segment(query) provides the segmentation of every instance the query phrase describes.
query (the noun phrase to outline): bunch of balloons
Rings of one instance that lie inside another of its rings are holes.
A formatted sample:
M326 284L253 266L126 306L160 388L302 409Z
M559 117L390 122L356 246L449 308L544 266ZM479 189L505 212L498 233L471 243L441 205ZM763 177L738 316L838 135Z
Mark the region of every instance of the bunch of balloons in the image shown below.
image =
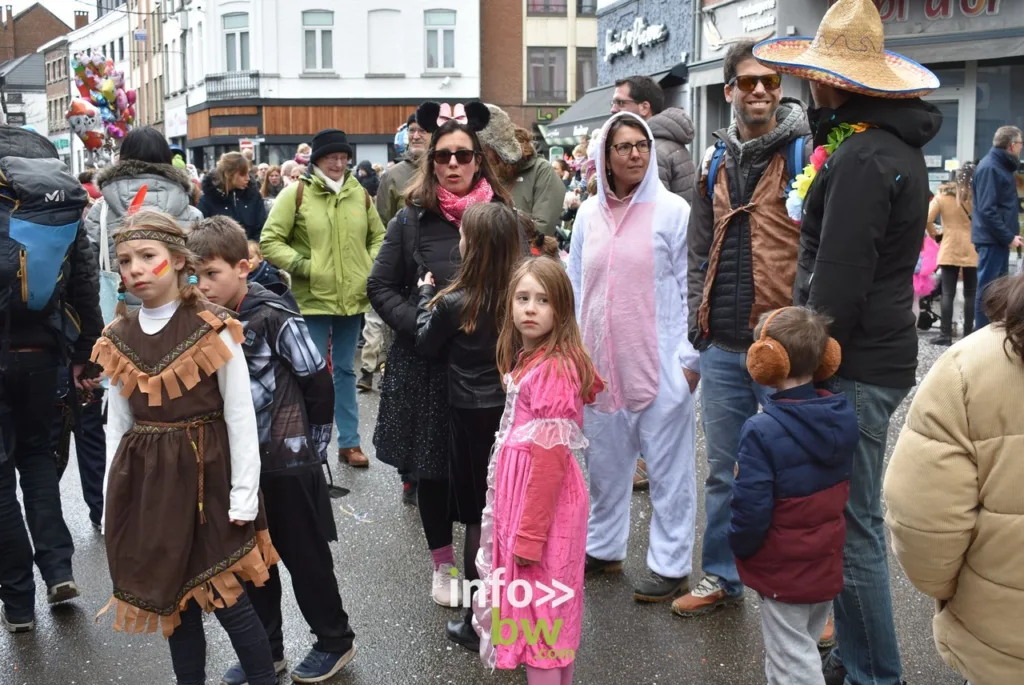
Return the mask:
M136 90L125 90L125 81L123 72L116 70L112 59L105 58L100 51L94 48L87 53L81 52L75 54L72 63L76 86L82 97L73 99L66 117L72 129L80 138L88 150L93 151L103 147L108 140L120 140L126 135L135 121Z

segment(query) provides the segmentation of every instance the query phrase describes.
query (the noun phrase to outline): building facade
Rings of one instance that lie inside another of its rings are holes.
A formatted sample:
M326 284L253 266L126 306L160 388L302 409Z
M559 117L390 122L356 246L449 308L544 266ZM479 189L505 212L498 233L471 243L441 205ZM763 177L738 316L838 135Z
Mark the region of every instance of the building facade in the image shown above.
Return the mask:
M57 149L62 161L70 168L70 131L65 117L72 95L69 79L70 65L69 43L66 36L61 36L40 47L39 52L43 55L47 116L47 135ZM86 22L89 15L84 12ZM78 19L78 12L76 11L76 23Z
M597 85L597 0L489 0L482 4L481 33L482 96L486 102L498 105L519 125L537 132L566 111L571 104Z
M976 160L988 151L996 128L1009 123L1024 128L1024 2L1005 0L874 0L882 19L886 37L886 48L900 53L930 68L940 78L941 88L925 98L942 110L944 121L938 136L924 149L933 190L966 160ZM813 36L829 4L827 0L704 0L695 18L697 46L689 67L693 116L701 146L710 146L712 132L728 125L732 118L731 107L724 101L722 60L730 45L742 38L758 40L779 36ZM810 102L809 88L798 80L788 76L782 81L785 94Z
M8 125L28 127L44 135L47 135L48 117L44 62L43 54L36 52L0 64L0 78L4 84L3 89L4 103L6 110L5 120Z
M163 132L165 92L163 80L164 59L162 33L165 17L173 11L172 0L129 0L126 5L130 39L128 51L132 87L137 89L136 114L136 125L149 125ZM121 15L123 11L112 11L108 15Z
M39 2L14 15L11 5L6 5L0 14L0 63L37 52L38 47L73 30Z
M635 75L649 76L659 83L665 91L667 106L687 108L686 65L693 47L693 0L619 0L597 11L598 32L596 53L597 88L591 89L571 108L546 127L545 136L549 143L569 148L601 126L609 117L614 84L617 80Z
M308 142L319 129L334 128L345 130L356 150L356 158L384 163L390 155L395 132L424 100L463 101L480 97L480 0L301 0L288 4L272 0L210 0L188 4L183 12L186 55L185 63L187 136L190 160L201 168L211 169L222 152L239 149L239 139L252 140L258 160L276 164L293 157L298 144Z

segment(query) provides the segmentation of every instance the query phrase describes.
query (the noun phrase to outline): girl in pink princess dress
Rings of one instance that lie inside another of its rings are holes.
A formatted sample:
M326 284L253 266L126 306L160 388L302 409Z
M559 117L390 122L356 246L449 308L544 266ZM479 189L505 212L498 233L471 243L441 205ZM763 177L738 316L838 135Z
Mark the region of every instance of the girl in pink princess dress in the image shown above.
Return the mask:
M488 471L488 487L477 566L483 586L474 603L474 625L481 639L481 659L492 668L513 669L524 663L529 685L570 685L581 634L588 508L588 490L575 455L587 445L582 432L583 408L604 387L582 342L574 316L575 309L570 281L558 260L538 256L522 263L511 279L497 354L498 368L503 375L508 396Z

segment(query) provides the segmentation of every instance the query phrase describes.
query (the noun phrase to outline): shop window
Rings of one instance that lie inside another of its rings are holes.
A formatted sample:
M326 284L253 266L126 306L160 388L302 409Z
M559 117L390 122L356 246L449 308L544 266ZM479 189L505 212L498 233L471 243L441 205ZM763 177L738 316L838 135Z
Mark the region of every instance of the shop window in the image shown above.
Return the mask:
M249 71L249 18L247 13L233 13L222 16L224 33L225 71L229 72L242 71Z
M427 70L451 70L455 68L455 46L456 10L429 10L424 13L424 19L426 35L426 64Z
M382 49L393 41L395 33L401 25L401 10L381 9L368 11L368 74L404 74L402 50Z
M992 146L994 134L999 127L1009 125L1024 129L1024 64L1018 63L978 67L977 86L977 112L975 126L974 154L976 159L984 156Z
M596 87L597 83L597 61L596 48L576 48L576 99L581 98L586 91Z
M308 72L323 71L333 71L333 12L325 10L312 10L302 12L304 41L304 70Z
M577 0L577 16L596 16L597 6L597 0Z
M528 55L528 102L535 103L563 103L567 101L567 89L566 48L538 47L531 47L527 49Z
M528 16L565 16L567 13L567 0L527 0L527 12Z

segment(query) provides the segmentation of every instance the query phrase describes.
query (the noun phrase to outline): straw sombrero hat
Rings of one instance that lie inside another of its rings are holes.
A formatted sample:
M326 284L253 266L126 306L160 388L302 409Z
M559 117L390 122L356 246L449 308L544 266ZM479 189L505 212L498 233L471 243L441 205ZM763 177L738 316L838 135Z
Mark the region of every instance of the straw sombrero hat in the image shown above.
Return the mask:
M823 83L842 90L885 98L911 98L923 96L939 87L939 79L925 67L899 54L885 50L883 26L879 13L872 0L839 0L826 13L814 38L799 37L771 39L757 44L753 50L754 58L780 72Z

